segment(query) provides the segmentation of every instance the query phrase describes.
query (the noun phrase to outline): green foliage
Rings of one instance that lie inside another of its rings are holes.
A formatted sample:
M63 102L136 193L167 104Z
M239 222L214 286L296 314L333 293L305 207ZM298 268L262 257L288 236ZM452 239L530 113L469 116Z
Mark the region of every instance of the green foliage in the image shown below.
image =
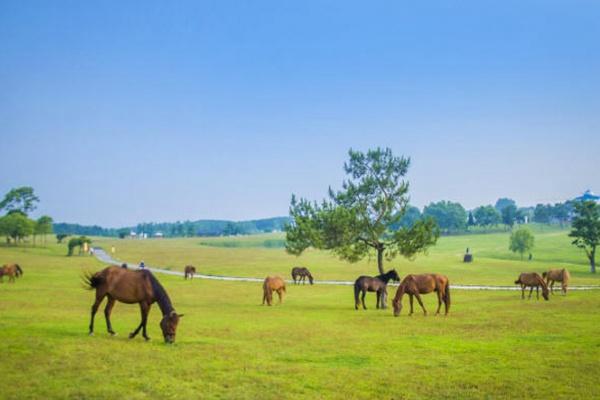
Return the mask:
M474 210L474 217L476 221L477 225L484 227L488 227L500 224L501 217L497 210L490 205L486 206L481 206Z
M47 234L52 234L53 232L53 220L51 217L47 216L41 216L36 222L35 229L35 233L44 235Z
M509 248L512 252L519 253L523 260L523 254L532 250L534 246L534 237L530 230L524 227L518 229L511 234L509 241Z
M430 204L424 208L423 215L434 219L442 230L448 233L463 231L466 227L467 219L467 215L466 211L461 204L448 201L438 201L440 202Z
M85 243L90 244L91 244L92 240L91 239L84 236L80 236L80 237L70 239L68 243L68 252L67 256L72 256L74 248L79 246L79 254L83 253L82 252L82 249Z
M35 222L20 212L12 212L3 217L0 217L0 235L6 236L8 242L11 238L16 243L17 243L34 232Z
M439 235L439 229L431 219L417 221L410 227L402 227L394 232L394 226L398 226L408 207L408 183L403 180L410 163L409 159L393 156L391 149L378 149L365 153L349 150L349 161L345 163L344 168L349 178L343 182L342 190L336 191L329 189L329 199L319 204L291 196L290 215L293 221L286 228L287 251L291 254L299 255L308 247L329 250L339 257L350 262L357 262L374 250L377 255L379 272L383 273L383 258L390 260L400 254L410 258L434 245Z
M65 238L69 236L68 234L56 234L57 243L62 243L62 242Z
M9 213L12 211L17 210L26 215L35 209L39 199L34 193L34 189L31 187L20 187L11 189L0 203L0 210L4 209Z
M502 211L507 207L511 206L515 208L516 209L517 208L516 203L514 200L507 198L499 198L496 203L494 207L499 214L502 214Z
M572 223L572 230L568 236L575 238L572 244L584 250L589 260L591 272L595 274L595 261L596 249L600 242L600 205L593 201L574 202L575 216Z
M506 225L512 228L515 223L519 217L518 211L516 206L512 204L506 206L502 209L501 214L502 222Z

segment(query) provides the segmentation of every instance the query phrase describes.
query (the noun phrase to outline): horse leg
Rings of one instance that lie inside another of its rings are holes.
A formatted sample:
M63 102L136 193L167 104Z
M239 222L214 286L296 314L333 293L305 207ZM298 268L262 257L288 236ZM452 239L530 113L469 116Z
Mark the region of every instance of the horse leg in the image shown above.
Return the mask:
M550 288L551 294L554 294L553 289L553 288L555 281L551 281Z
M107 326L107 330L112 336L116 335L117 334L113 331L110 319L110 315L113 307L115 303L115 299L112 296L108 295L108 300L106 306L104 310L105 318Z
M413 306L413 295L411 294L409 294L410 311L409 317L410 315L411 317L414 311Z
M283 293L281 288L277 290L277 292L279 300L279 304L283 303L282 302L282 299Z
M380 303L381 293L378 289L378 291L376 291L376 309L379 309L380 307Z
M142 310L143 314L145 310L145 315L142 316L143 329L142 334L146 341L150 340L150 337L148 337L147 332L147 322L148 316L151 306L151 304L146 303L142 303L145 305L145 309Z
M418 299L417 300L422 308L425 316L427 315L427 312L422 301L420 296L418 292L414 294L416 295L414 296Z
M539 286L540 285L536 286L536 299L540 300L539 299Z
M530 287L530 292L528 298L529 299L531 299L532 292L533 290L533 286Z
M442 290L441 288L437 290L438 303L438 307L436 313L437 316L440 312L441 307L442 303L442 299L443 295Z
M144 320L144 309L143 302L139 302L140 306L141 315L142 319L139 325L134 331L130 333L129 338L131 339L135 337L139 332L142 329Z
M525 291L525 287L522 283L521 285L522 293L522 299L526 298L525 297L524 295Z
M104 298L106 294L104 291L98 291L97 289L96 294L96 299L91 309L91 318L89 328L89 336L93 335L94 325L94 318L99 306Z
M381 295L381 307L382 309L386 309L387 307L387 290L384 286L384 288Z
M362 302L363 308L365 310L367 309L365 303L366 290L364 290L363 289L361 298Z

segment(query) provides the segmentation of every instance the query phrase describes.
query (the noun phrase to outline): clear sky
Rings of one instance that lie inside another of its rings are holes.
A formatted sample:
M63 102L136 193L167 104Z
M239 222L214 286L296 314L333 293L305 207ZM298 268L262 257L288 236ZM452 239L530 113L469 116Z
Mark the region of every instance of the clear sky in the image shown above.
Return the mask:
M600 3L596 1L447 1L443 2L367 1L214 1L166 2L6 1L0 1L0 193L24 184L34 187L41 200L37 214L46 213L61 221L119 227L139 222L213 218L237 220L286 215L292 193L312 199L323 199L329 186L339 187L344 176L342 167L349 148L364 150L380 146L411 157L410 179L412 203L420 207L437 200L459 201L467 208L494 203L498 197L512 197L520 205L563 201L590 189L600 192Z

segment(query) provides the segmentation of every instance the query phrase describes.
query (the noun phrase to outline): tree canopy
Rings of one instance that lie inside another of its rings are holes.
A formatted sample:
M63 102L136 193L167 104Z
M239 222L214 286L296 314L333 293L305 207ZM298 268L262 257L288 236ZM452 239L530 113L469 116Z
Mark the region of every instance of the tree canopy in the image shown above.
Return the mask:
M523 260L523 254L532 250L534 246L534 236L528 229L523 227L518 229L511 234L509 241L509 249L514 252L519 254Z
M463 206L459 203L447 201L438 201L440 202L430 204L424 208L423 215L434 219L442 230L449 233L464 230L467 223L467 213Z
M328 250L348 261L355 262L374 252L377 256L379 273L384 273L383 263L384 257L390 261L399 254L411 259L435 244L439 235L439 228L432 218L417 219L410 227L398 225L407 212L409 183L403 180L410 166L410 159L393 155L391 149L377 149L364 152L349 150L349 161L344 164L344 169L349 178L342 183L342 189L338 191L329 188L329 198L318 204L292 195L290 214L292 221L286 228L286 250L292 254L299 255L309 247Z
M596 249L600 242L600 205L593 201L574 202L575 215L572 224L572 230L568 235L574 238L572 244L584 250L590 263L590 269L592 273L596 273L595 266L595 261Z
M26 187L13 188L8 192L0 203L0 209L3 209L10 213L14 211L18 211L26 215L27 215L32 211L36 209L39 198L34 193L34 189L31 187L24 186Z

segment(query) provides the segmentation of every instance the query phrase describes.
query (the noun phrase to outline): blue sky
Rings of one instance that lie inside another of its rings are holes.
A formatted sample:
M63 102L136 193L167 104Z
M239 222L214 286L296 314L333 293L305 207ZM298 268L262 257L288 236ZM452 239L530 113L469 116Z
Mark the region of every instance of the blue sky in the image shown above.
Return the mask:
M287 1L141 2L44 2L1 1L0 6L0 126L0 192L22 185L32 185L42 200L38 211L58 220L115 227L140 222L209 218L248 219L287 214L291 193L312 199L324 198L328 186L339 187L344 177L342 166L349 148L364 150L380 146L411 157L410 181L412 202L419 207L438 200L460 201L467 208L493 203L499 197L513 197L519 205L564 201L590 188L600 193L600 3L592 1L418 2Z

